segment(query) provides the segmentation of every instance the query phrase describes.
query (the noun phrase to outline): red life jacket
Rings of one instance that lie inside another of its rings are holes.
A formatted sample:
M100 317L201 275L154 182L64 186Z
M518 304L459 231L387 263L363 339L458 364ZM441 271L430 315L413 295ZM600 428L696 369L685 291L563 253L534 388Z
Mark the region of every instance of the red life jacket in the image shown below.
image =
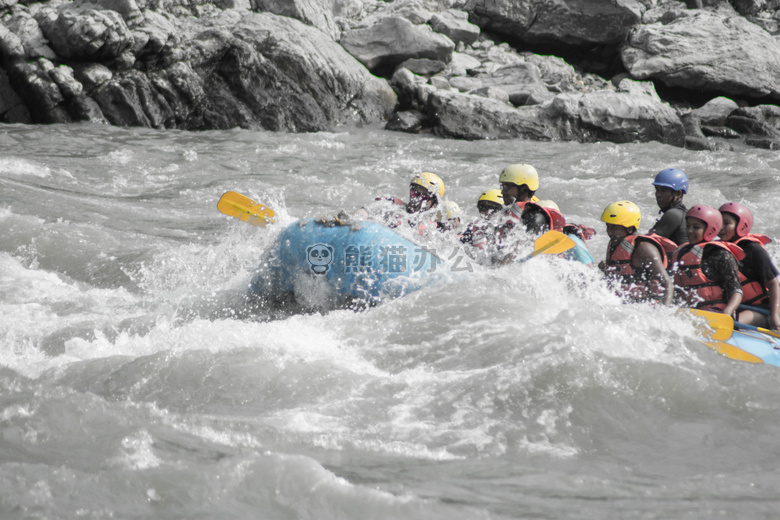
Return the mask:
M695 244L684 244L673 253L674 281L677 286L681 287L689 305L695 308L721 310L725 308L727 301L721 286L704 275L702 268L702 258L707 247L720 247L732 253L738 261L744 258L744 251L733 243L720 241L712 241Z
M742 265L740 262L740 281L742 285L743 293L743 304L748 305L762 305L768 303L769 299L768 292L762 283L756 280L749 279L742 273ZM760 244L762 247L772 241L768 236L760 234L749 234L740 238L734 243L739 246L741 243L752 242Z
M605 274L620 281L621 285L620 291L633 301L641 301L649 299L660 299L663 295L665 289L659 281L654 279L649 281L641 279L631 263L631 259L636 246L643 241L651 243L657 247L661 256L664 268L668 266L669 255L678 248L673 241L655 234L648 235L632 235L625 237L616 247L608 247L607 253Z

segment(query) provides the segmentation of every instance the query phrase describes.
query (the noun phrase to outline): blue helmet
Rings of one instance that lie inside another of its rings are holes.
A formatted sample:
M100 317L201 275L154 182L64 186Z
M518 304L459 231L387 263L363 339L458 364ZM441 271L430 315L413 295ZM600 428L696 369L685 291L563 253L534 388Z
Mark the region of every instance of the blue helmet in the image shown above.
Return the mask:
M676 191L681 191L685 194L688 190L688 178L684 172L675 168L669 168L663 170L657 174L653 183L654 186L668 187Z

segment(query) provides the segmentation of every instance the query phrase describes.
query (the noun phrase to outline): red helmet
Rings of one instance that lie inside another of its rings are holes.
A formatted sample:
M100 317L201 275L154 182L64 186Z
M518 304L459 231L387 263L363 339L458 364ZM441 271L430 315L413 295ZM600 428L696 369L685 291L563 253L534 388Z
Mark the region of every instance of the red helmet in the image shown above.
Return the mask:
M710 241L716 237L722 227L723 222L721 213L710 206L706 205L697 205L690 208L686 214L686 218L691 217L701 220L707 225L703 237L705 241Z
M737 224L735 230L737 237L743 237L750 233L753 223L753 216L751 211L745 206L741 204L732 202L724 203L719 209L719 212L724 213L729 213L735 216L737 220Z
M541 228L545 225L550 229L558 231L562 231L565 225L565 218L560 211L553 208L544 207L532 202L528 202L524 204L523 212L523 216L522 220L527 227L533 227L536 232L542 232ZM543 218L544 223L540 222L538 218Z

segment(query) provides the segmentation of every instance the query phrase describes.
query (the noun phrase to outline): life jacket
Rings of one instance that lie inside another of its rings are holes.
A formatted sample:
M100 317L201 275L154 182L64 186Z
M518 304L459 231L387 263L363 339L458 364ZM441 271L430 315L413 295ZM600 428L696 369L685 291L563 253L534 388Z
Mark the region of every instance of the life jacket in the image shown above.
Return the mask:
M649 280L642 279L631 264L631 259L636 246L642 242L650 242L658 248L663 263L663 267L667 268L671 254L679 247L673 241L655 234L649 235L634 235L626 236L617 246L608 247L605 272L608 276L619 281L621 285L620 291L633 301L643 301L649 299L655 299L660 300L664 293L665 289L657 279Z
M744 275L742 270L743 264L740 262L740 281L743 291L743 299L742 303L746 305L762 305L767 304L769 300L769 296L767 291L763 284L756 280L749 279ZM734 243L739 246L747 242L759 243L762 247L772 241L768 236L760 234L749 234L740 238Z
M720 247L730 252L738 261L744 258L744 251L734 243L719 241L711 241L694 244L686 244L678 248L673 255L674 283L681 288L688 304L693 307L703 309L723 310L726 306L727 301L721 287L703 274L702 261L706 247Z

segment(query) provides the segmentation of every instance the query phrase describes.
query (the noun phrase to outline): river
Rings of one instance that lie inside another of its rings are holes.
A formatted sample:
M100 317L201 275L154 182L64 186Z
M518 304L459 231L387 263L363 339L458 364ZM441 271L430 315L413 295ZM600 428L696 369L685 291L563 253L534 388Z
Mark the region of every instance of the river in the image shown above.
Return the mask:
M604 257L607 239L600 211L614 200L631 199L643 209L642 232L658 217L650 181L664 167L683 168L692 181L686 204L743 201L754 211L756 232L780 237L780 155L771 151L695 152L658 144L594 144L499 141L466 142L388 132L372 126L298 135L238 130L191 133L85 124L68 126L0 126L0 517L39 519L453 519L654 519L775 518L778 510L780 434L778 368L728 360L694 339L694 325L668 309L620 304L590 267L540 259L496 269L476 269L467 276L359 312L341 309L303 312L247 306L244 295L253 270L280 230L297 219L354 210L381 195L408 196L408 182L415 173L434 170L446 180L447 196L474 218L478 194L496 185L501 168L516 161L534 164L541 175L540 197L555 200L568 219L599 231L588 247L597 260ZM238 191L275 209L279 221L261 229L218 213L215 203L228 190ZM774 242L767 247L777 261L780 250Z

